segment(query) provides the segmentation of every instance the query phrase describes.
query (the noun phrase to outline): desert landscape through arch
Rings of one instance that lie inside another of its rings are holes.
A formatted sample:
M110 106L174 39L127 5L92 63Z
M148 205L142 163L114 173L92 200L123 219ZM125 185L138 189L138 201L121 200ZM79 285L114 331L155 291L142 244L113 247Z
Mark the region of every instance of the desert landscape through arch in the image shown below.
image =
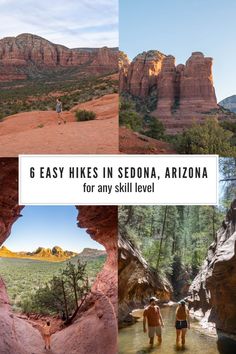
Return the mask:
M74 321L73 324L52 336L52 353L57 354L63 354L67 352L73 354L77 353L84 354L90 352L97 354L103 351L104 345L107 349L107 352L113 354L117 353L117 207L109 206L76 206L79 212L78 219L78 226L87 229L88 234L96 241L100 243L105 247L107 254L107 260L102 270L97 276L83 310ZM42 353L42 339L40 333L28 323L23 320L16 317L10 307L6 289L2 279L0 285L0 337L4 339L0 343L0 353L5 354L10 353L14 354ZM14 223L21 215L20 213L23 207L18 205L18 160L13 158L2 158L0 162L1 171L0 178L0 244L2 244L11 233L11 228Z

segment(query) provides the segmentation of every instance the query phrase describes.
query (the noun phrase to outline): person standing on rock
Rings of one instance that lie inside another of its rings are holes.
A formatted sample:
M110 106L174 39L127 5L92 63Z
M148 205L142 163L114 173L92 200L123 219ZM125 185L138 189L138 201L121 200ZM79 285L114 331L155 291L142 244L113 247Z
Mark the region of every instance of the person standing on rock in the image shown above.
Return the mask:
M45 325L43 327L43 336L45 343L45 347L46 351L48 348L50 351L51 347L51 326L50 321L47 321Z
M58 98L56 102L56 110L58 121L58 125L62 124L60 123L63 122L64 122L65 125L66 121L67 120L63 120L61 116L62 114L62 103L60 99Z
M176 343L177 349L180 345L180 341L182 345L183 348L185 345L185 338L187 330L188 329L190 329L190 322L189 311L187 307L186 302L183 300L182 299L179 303L179 304L176 311L176 320L175 324L176 332Z
M155 335L157 336L158 340L158 344L160 345L162 341L162 327L164 327L164 323L162 317L159 306L155 303L159 300L154 297L151 297L149 301L149 306L144 310L143 317L143 330L145 334L147 332L146 325L146 321L148 325L148 334L150 341L150 346L153 347L154 343L154 339Z

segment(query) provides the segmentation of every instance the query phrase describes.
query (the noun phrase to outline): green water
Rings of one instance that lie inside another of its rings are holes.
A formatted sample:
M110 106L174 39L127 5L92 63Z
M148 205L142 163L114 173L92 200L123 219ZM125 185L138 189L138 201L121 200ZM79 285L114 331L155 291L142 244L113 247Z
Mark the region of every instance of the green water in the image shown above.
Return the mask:
M183 352L187 354L208 354L229 353L228 349L225 351L223 350L219 351L217 345L217 338L208 336L198 330L197 331L198 323L191 323L191 329L187 332L185 349L177 349L175 345L176 338L176 334L174 326L175 320L175 308L171 307L166 307L161 309L162 315L164 319L165 327L163 328L162 337L163 339L162 344L159 348L156 343L153 349L149 349L149 342L147 334L143 332L143 328L142 321L139 321L135 324L128 327L124 328L119 331L119 354L143 354L147 353L156 354L171 354Z

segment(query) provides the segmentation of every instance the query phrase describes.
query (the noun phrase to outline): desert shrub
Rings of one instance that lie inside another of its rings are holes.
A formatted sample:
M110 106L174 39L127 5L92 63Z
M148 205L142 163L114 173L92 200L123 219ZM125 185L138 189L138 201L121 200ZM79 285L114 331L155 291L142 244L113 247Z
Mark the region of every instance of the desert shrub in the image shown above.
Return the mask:
M92 111L82 110L78 110L76 113L76 118L78 122L82 121L86 121L93 120L96 118L96 113Z
M220 123L220 126L224 129L229 131L233 133L231 140L231 144L234 146L236 146L236 120L235 122L231 121L224 121Z
M120 102L119 113L119 124L135 131L139 131L142 129L142 125L143 119L141 115L135 111L135 105L131 100L122 98Z
M140 131L142 127L142 118L137 112L130 110L126 111L120 111L119 116L119 122L121 126L126 126L126 127L135 131Z
M144 119L147 126L147 130L143 133L146 135L152 138L157 139L161 139L164 137L165 133L165 129L163 123L156 118L152 116L148 115L145 115Z
M180 153L185 154L218 154L221 156L236 156L236 148L231 145L231 140L233 133L227 130L223 129L215 118L208 118L204 124L200 125L195 125L191 128L187 130L177 138L175 149Z

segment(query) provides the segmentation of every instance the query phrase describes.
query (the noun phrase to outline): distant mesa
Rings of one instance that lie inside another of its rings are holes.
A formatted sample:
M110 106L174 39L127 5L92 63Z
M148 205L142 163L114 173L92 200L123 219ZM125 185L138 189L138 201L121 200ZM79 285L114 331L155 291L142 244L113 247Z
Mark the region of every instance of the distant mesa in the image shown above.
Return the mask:
M81 258L96 258L101 257L106 255L106 251L105 250L101 250L89 248L84 248L83 251L78 254L78 257Z
M226 98L219 102L219 105L225 108L226 109L230 110L232 112L236 113L236 95L232 95L232 96Z
M55 245L52 249L48 248L39 247L33 252L13 252L4 246L3 245L0 249L0 257L5 258L23 258L39 260L54 261L63 261L71 258L77 256L77 253L70 251L65 250L65 251L60 247Z
M186 61L185 65L181 64L176 66L175 57L171 55L167 55L155 50L151 50L140 54L135 57L131 63L125 53L120 53L119 65L120 71L120 92L129 94L140 99L144 100L151 96L155 98L155 108L151 114L163 121L168 133L173 134L180 132L193 124L193 120L200 122L207 116L215 115L219 120L228 118L227 113L218 106L213 81L213 72L212 74L213 59L209 57L205 57L203 53L199 52L193 52L189 59Z
M62 45L55 44L43 38L33 34L24 33L14 37L6 37L0 40L0 82L5 82L26 79L30 77L40 76L40 71L50 68L58 68L75 67L82 68L85 72L93 74L100 74L117 71L118 67L118 49L105 47L101 48L78 48L70 49Z

